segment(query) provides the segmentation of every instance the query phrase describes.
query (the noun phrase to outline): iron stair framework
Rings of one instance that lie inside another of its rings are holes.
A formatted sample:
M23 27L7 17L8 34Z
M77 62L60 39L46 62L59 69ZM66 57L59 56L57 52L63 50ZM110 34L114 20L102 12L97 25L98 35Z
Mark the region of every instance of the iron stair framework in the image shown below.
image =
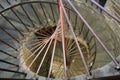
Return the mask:
M7 8L0 11L1 20L4 20L2 21L7 23L4 26L1 22L0 25L0 30L8 37L13 41L8 41L3 37L0 38L0 42L5 46L4 49L0 49L1 54L3 54L12 58L13 62L8 61L1 59L0 58L0 62L10 65L14 66L15 68L15 70L11 70L6 68L0 68L0 73L4 72L13 73L17 73L14 75L20 75L25 79L27 75L27 72L21 71L20 72L21 67L20 62L20 58L21 58L19 53L21 45L24 41L24 40L28 35L29 32L33 32L38 29L39 29L39 26L43 27L47 25L55 25L57 24L59 17L59 13L58 8L55 10L54 6L55 7L59 7L57 3L42 1L27 1L29 2L24 2L13 5ZM76 42L77 45L77 40L76 35L74 32L74 30L77 26L77 21L79 17L83 22L83 25L87 25L80 28L80 35L85 35L84 38L85 39L89 39L86 37L90 36L90 37L87 44L89 44L93 41L94 42L92 46L89 46L91 54L94 54L90 56L94 58L89 62L93 64L89 67L86 65L86 61L82 58L88 79L92 79L92 76L91 71L95 61L97 50L97 44L99 43L103 48L110 58L111 58L115 65L118 70L120 69L120 66L117 60L111 54L111 53L95 33L91 27L87 22L77 10L71 2L70 0L66 0L67 4L68 2L71 8L66 7L65 8L61 1L61 7L62 7L67 24L71 30L73 37L74 35L74 39ZM113 15L104 8L97 3L93 0L91 0L93 6L94 3L97 6L110 16L119 23L120 23L120 19ZM74 27L73 26L70 21L70 16L69 16L72 12L74 13L76 17ZM36 5L40 5L42 12L43 17L40 18L39 16L40 16L36 9L37 8ZM50 6L50 12L46 12L43 7L44 4ZM29 14L29 10L32 10L33 14L36 19L33 19L33 16ZM50 22L48 16L51 15L53 16L50 16L52 20L52 22ZM30 6L28 10L25 5ZM26 21L24 21L24 19L28 20L28 22ZM20 26L16 25L17 22ZM80 48L78 45L77 47L80 49ZM15 17L16 18L11 18L11 17ZM84 30L86 31L84 34ZM66 78L67 80L67 76L65 76ZM36 76L33 77L37 78ZM22 12L19 12L21 11L22 9ZM81 53L80 53L81 55L83 54ZM9 1L8 3L10 4ZM21 28L19 27L22 26ZM50 79L49 77L48 80ZM66 73L65 75L67 75ZM20 8L20 11L19 10ZM69 12L66 12L67 11ZM12 28L9 28L10 27ZM10 30L12 31L9 31Z

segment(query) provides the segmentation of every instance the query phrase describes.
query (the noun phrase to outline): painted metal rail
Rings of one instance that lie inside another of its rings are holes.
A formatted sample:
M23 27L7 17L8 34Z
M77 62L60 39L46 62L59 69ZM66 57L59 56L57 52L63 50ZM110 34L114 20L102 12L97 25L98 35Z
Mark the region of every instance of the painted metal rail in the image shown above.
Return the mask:
M19 62L17 64L13 62L7 61L7 59L0 59L0 62L3 63L13 66L14 66L18 69L16 71L4 68L0 68L1 73L3 72L7 72L16 73L24 76L21 78L25 79L28 74L29 76L29 70L31 67L35 62L40 54L46 49L42 58L36 71L32 77L37 79L40 73L41 67L43 70L42 66L44 63L46 56L48 53L49 49L53 42L52 56L51 54L51 56L48 60L46 64L48 64L50 60L50 62L49 69L42 72L43 73L47 73L46 79L50 80L52 75L52 69L55 52L57 42L59 41L59 36L61 36L62 42L63 55L64 63L64 77L66 80L71 77L70 72L68 75L67 70L67 59L66 54L65 37L64 33L66 33L64 28L64 24L68 24L67 29L70 29L71 32L75 43L79 52L80 57L78 58L82 58L82 61L84 65L87 75L87 79L92 79L92 75L91 71L95 62L96 55L97 51L97 43L99 43L103 48L115 64L117 69L120 69L120 66L118 62L113 56L95 33L91 27L78 11L76 9L72 3L71 4L70 0L66 0L70 5L73 9L70 9L70 8L63 5L62 1L59 0L59 5L58 7L58 3L41 1L35 1L25 2L19 3L7 8L8 9L3 9L0 13L1 22L3 22L7 25L2 25L4 24L0 23L0 28L1 32L0 33L6 35L4 36L9 38L9 39L2 37L0 37L0 42L3 46L3 48L0 48L0 54L4 54L5 55L9 58ZM25 59L21 62L20 61L22 57L26 55L24 52L24 54L20 54L21 47L28 37L28 34L33 32L34 33L37 29L41 29L47 25L51 26L51 22L52 23L56 26L57 26L53 33L49 31L48 32L44 34L40 33L37 35L41 35L36 37L38 38L34 40L33 43L29 44L28 48L32 53ZM79 36L83 35L83 40L87 40L87 44L89 48L90 56L89 58L90 62L88 63L85 59L82 51L82 47L79 46L79 43L75 32L74 31L80 26L76 25L79 23L79 16L81 21L82 19L82 24L80 27L77 35ZM108 12L111 17L117 21L120 22L120 20L116 17L111 14L102 7L92 0L91 1L103 10L103 11ZM29 61L34 54L35 56L34 58L23 72L19 71L24 67L22 67L25 63ZM71 17L75 17L74 23L71 23ZM49 39L45 41L44 42L43 37ZM62 72L56 76L61 77ZM70 16L73 12L75 16ZM66 20L64 21L63 19L65 16ZM62 26L62 33L60 26ZM60 71L58 70L57 69L56 73ZM8 0L7 0L8 4L10 4ZM71 71L72 74L75 71ZM11 16L13 19L9 18ZM88 66L88 64L91 64L91 65ZM1 5L0 6L3 8ZM69 47L71 46L70 44ZM69 77L67 76L70 75Z

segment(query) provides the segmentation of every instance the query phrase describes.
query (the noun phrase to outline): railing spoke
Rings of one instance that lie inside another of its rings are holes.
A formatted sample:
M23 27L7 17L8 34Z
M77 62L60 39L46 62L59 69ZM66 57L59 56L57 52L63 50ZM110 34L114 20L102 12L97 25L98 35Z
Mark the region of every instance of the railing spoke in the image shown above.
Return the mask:
M92 0L90 1L101 9L107 14L119 23L120 23L120 19L111 13L106 9L103 7L98 3L94 0Z
M49 26L49 22L48 21L47 16L43 7L41 3L39 3L44 15L46 20Z
M3 28L0 26L0 29L3 31L14 40L18 43L19 43L19 39L18 41L15 37L12 36L14 35L12 35Z
M35 72L35 76L37 76L40 70L44 60L47 54L52 42L53 42L53 40L52 38L48 44L48 47L47 48L41 61L39 65L36 73Z
M55 16L53 11L53 7L51 3L50 6L52 12L53 18L53 20L56 24Z
M88 23L87 22L77 10L72 3L68 0L67 1L75 11L81 19L85 24L90 31L99 43L108 55L112 60L116 66L117 69L120 69L120 67L118 61L114 58L110 52L106 47L95 33Z
M9 72L18 73L24 75L26 75L26 73L17 71L15 71L7 69L0 68L0 71L4 71Z
M1 39L0 38L0 42L1 42L11 48L17 52L18 52L18 49L14 48L16 47L10 46L12 45L8 43Z
M53 49L52 52L51 63L50 61L50 66L48 74L48 80L50 79L50 77L52 69L54 56L55 52L56 44L57 42L55 38ZM56 36L56 38L57 38L57 37Z
M40 19L39 20L40 15L39 17L35 10L35 8L34 8L32 3L30 3L30 5L34 12L39 22L40 25L42 23Z
M26 26L29 26L25 24L22 20L11 7L11 10L19 20L24 26L28 32L29 30L30 29Z
M7 19L7 17L5 17L2 13L0 14L11 26L23 36L24 36L22 32L16 28L16 27L12 22Z
M32 20L29 16L29 15L25 9L24 9L23 5L20 5L20 7L21 7L25 14L32 24L33 27L35 27L35 26Z
M43 50L46 44L42 43L44 44L41 45L31 54L21 63L19 64L21 65L32 57L40 48L42 48L41 51ZM36 57L38 55L37 53Z
M12 55L9 53L2 50L0 50L0 52L9 56L15 59L17 59L17 57Z
M20 66L18 65L13 63L3 60L0 59L0 63L1 62L12 65L18 67Z
M67 76L67 57L66 50L66 46L65 33L64 20L64 13L62 8L62 4L61 0L58 0L58 4L60 13L60 19L61 25L62 39L62 51L63 55L64 67L64 76L65 80L66 80Z
M89 79L91 76L91 74L88 68L87 64L83 55L80 47L78 41L74 32L71 24L68 17L65 9L63 5L62 6L63 10L66 18L69 25L69 27L71 31L75 41L80 55L82 59L82 61L86 70L88 77Z
M28 50L31 51L34 50L35 48L37 48L35 51L33 51L33 54L35 54L45 44L43 42L41 43L40 42L34 45L35 46ZM27 54L27 53L21 54L20 56L18 56L18 59ZM37 47L38 47L38 48Z

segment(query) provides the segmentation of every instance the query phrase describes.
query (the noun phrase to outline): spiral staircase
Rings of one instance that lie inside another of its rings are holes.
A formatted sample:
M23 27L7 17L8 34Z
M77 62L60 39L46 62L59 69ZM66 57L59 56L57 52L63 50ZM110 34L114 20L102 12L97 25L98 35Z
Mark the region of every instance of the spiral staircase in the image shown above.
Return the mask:
M115 9L118 13L114 15L107 10L107 9L100 5L94 0L66 0L64 1L56 0L2 0L0 2L0 80L88 80L119 80L120 78L119 73L120 67L119 63L120 59L119 52L120 54L120 38L119 34L120 30L119 24L120 24L119 12L120 10L119 8ZM106 18L106 17L112 20L114 27L110 25ZM61 26L65 26L63 30ZM60 16L63 15L63 17Z

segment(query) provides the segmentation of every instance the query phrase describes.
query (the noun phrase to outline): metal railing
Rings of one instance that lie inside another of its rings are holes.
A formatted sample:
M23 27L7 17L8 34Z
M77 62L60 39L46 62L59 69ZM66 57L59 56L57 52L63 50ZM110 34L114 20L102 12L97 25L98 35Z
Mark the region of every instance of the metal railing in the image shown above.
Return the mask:
M24 76L21 78L25 78L28 74L29 76L29 72L27 73L28 70L33 64L37 58L34 58L30 63L25 70L26 71L19 71L27 61L29 61L34 54L30 54L30 56L25 59L20 63L21 58L27 54L20 54L20 51L21 47L29 36L25 34L33 33L37 30L41 29L48 26L57 26L57 23L59 19L59 11L58 4L53 2L35 1L31 1L29 2L24 2L16 4L8 8L1 11L0 12L0 16L1 20L0 27L1 32L0 33L6 35L4 36L10 38L8 39L1 36L0 39L0 43L2 44L3 48L0 48L0 52L1 56L3 54L19 62L16 65L14 62L5 61L4 59L0 59L0 62L14 66L19 69L16 70L16 71L4 68L0 68L1 73L4 72L18 73ZM82 60L84 64L84 66L87 72L88 78L89 79L91 79L91 72L93 65L94 65L97 51L97 43L100 43L105 50L108 54L113 60L119 70L119 65L117 61L116 60L107 49L102 42L90 27L89 25L75 8L69 0L67 0L73 8L73 9L68 8L70 7L64 7L61 3L65 16L67 19L67 21L65 21L65 25L67 25L67 30L71 29L72 34L73 32L74 41L75 41L81 56L82 56ZM42 49L41 50L40 54L42 51L46 46L50 46L52 41L51 39L48 43L43 44L38 41L36 41L36 43L29 45L28 49L33 53L34 53L39 56L38 51L38 50ZM79 45L77 37L82 37L87 43L89 49L90 55L88 61L85 61L83 54L81 51L82 50L80 46ZM48 72L47 73L46 80L51 78L51 68L42 72L40 72L40 70L47 53L47 47L46 50L44 57L41 61L38 69L34 76L31 77L35 78L38 77L40 73ZM52 60L54 59L53 53L49 59L51 62L50 66L52 66ZM55 39L54 44L53 52L54 54L55 46L55 45L57 42ZM71 18L74 17L74 23L71 24L72 21ZM80 20L83 23L80 25L78 24ZM69 78L67 72L66 73L66 78ZM59 73L58 75L60 78L62 73ZM73 14L75 15L73 16L69 16ZM80 30L76 29L79 27ZM41 49L37 48L40 47L41 45ZM33 49L33 48L37 50L36 51L34 50ZM73 70L73 72L71 71L73 74L74 72ZM9 18L12 17L13 19ZM81 17L81 19L78 18ZM31 45L32 47L32 48L30 47ZM70 77L72 76L71 74ZM36 75L37 73L37 77Z

